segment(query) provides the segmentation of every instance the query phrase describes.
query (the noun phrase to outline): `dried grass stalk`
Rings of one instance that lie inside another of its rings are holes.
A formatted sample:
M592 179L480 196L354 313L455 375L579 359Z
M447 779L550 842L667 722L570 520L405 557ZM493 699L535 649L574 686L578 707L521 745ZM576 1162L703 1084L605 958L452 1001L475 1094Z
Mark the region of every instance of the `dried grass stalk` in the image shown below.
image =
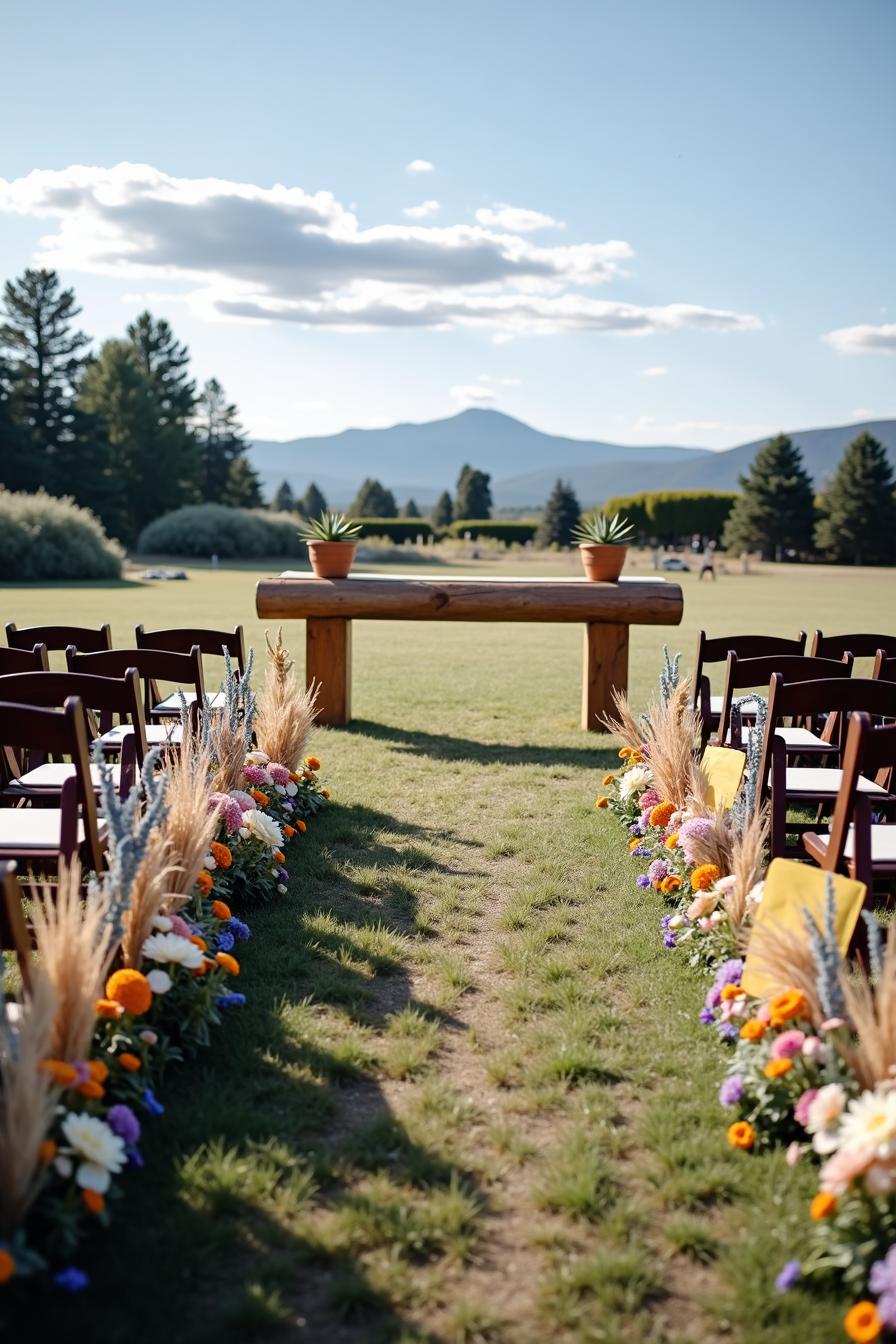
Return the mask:
M37 1069L41 1060L54 1054L53 1045L54 1029L59 1017L58 1002L50 977L37 965L33 970L30 994L18 1001L18 1020L14 1028L4 1017L0 1030L0 1237L9 1238L22 1221L38 1190L42 1171L39 1161L39 1147L50 1128L57 1095L48 1077Z
M769 835L769 814L767 804L750 815L740 832L734 829L731 849L729 870L735 879L735 886L725 897L724 906L740 948L744 948L749 937L748 923L754 912L749 897L750 892L764 876Z
M56 1010L52 1027L49 1053L54 1057L68 1061L84 1059L88 1054L95 1023L95 1003L102 994L105 975L112 953L112 925L108 918L108 903L101 889L94 888L86 901L82 899L80 866L75 864L68 868L61 865L57 884L30 888L31 921L41 969L52 987Z
M301 692L293 672L293 662L282 640L282 630L278 629L276 639L272 641L269 632L265 635L269 660L264 684L259 696L254 727L259 748L273 761L295 770L303 759L309 737L314 725L319 688L315 685Z
M813 950L805 934L786 927L779 920L769 920L755 924L749 942L749 954L755 970L768 981L768 996L794 989L802 991L809 1005L811 1021L817 1029L825 1018L818 991L817 968Z
M217 829L217 813L209 811L211 760L209 748L201 742L194 731L184 731L179 752L170 767L166 795L167 812L161 829L168 846L168 862L173 868L168 880L165 908L169 913L184 903L191 893Z
M605 715L602 720L603 726L611 733L618 737L624 745L634 750L638 750L644 741L642 730L632 711L627 695L624 691L613 689L612 696L617 716Z
M242 787L244 782L243 772L246 759L245 731L240 723L234 731L225 713L209 713L208 720L207 741L211 759L215 763L209 782L209 792L228 792Z
M735 840L729 809L719 806L707 814L705 819L711 823L704 833L696 834L688 840L688 846L696 864L713 864L718 867L720 874L724 876L732 872L733 845Z
M699 732L699 721L691 703L689 682L685 679L679 686L673 689L665 703L653 705L641 724L642 740L646 745L648 758L654 777L654 786L662 799L670 801L681 811L685 808L689 795L693 792L695 765L695 750Z
M865 1088L871 1089L886 1081L892 1082L896 1074L896 936L891 927L883 955L879 979L873 985L864 969L843 967L840 977L848 1020L858 1038L857 1043L837 1042L847 1065Z
M131 885L128 904L123 915L121 945L122 962L127 967L139 967L142 946L152 931L153 920L160 913L172 880L171 850L163 830L159 829L152 833L147 844L146 852Z

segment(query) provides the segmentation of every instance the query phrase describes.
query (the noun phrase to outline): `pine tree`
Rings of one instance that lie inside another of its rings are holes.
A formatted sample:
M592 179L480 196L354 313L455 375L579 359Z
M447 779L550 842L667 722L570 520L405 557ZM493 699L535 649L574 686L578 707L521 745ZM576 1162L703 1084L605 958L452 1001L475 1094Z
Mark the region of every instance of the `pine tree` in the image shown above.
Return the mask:
M355 499L350 507L349 512L354 517L392 518L397 517L397 508L393 493L374 478L366 478L362 484Z
M72 326L80 311L73 290L61 290L56 271L28 269L18 281L6 281L2 311L5 319L0 325L0 355L7 366L9 415L23 432L29 449L28 475L32 487L52 480L58 448L70 432L75 391L85 360L83 349L90 339Z
M293 512L296 508L296 501L292 490L287 480L283 480L273 496L272 507L275 511L286 512Z
M312 480L298 505L299 512L307 519L319 518L328 508L327 502L323 494Z
M244 453L231 461L220 502L231 507L246 508L261 508L263 501L259 478Z
M491 518L492 500L490 486L490 475L466 464L462 467L457 484L457 494L454 510L455 519L485 520Z
M13 416L10 401L11 373L9 363L0 356L0 486L14 491L35 489L39 482L35 479L34 454L30 451L26 435Z
M448 528L453 520L453 506L451 496L448 491L443 491L434 505L431 515L432 524L438 528Z
M122 540L135 539L135 525L129 519L127 497L129 486L128 478L123 474L120 456L110 442L104 421L98 414L87 412L79 401L75 408L70 434L60 446L54 476L54 489L57 494L71 496L80 505L90 509L101 521L108 535Z
M896 556L896 498L894 494L894 474L886 448L870 433L862 432L847 446L831 482L822 499L822 515L816 529L816 543L826 558L837 563L876 564L891 563Z
M421 514L416 502L413 498L409 498L405 504L402 512L402 516L408 518L420 518Z
M178 422L185 425L189 423L196 405L196 384L189 374L189 349L177 341L169 324L165 319L155 320L147 310L127 327L127 334L137 353L141 366L154 381L164 422Z
M541 547L547 547L552 545L567 546L571 544L573 530L578 523L581 515L581 508L571 485L558 479L546 503L542 519L536 537L536 543Z
M812 481L803 465L801 452L786 435L780 434L768 441L757 453L747 475L739 477L741 491L725 524L724 543L726 548L733 551L758 550L768 559L781 558L783 551L791 549L802 555L811 552L813 544L814 502Z
M202 498L208 502L221 502L228 483L231 464L245 452L245 439L239 422L236 404L228 403L223 387L213 378L205 383L198 399L194 421L194 429L199 447L200 466L199 477Z

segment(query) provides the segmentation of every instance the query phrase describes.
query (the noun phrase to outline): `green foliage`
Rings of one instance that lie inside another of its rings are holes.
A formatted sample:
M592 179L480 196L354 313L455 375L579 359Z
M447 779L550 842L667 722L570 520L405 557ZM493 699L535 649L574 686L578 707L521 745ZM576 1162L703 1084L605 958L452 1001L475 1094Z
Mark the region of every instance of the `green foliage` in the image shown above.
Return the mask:
M53 497L42 491L30 494L0 490L0 578L18 581L116 579L120 577L123 554L119 546L107 537L101 525L91 512L78 506L71 499Z
M325 512L317 518L309 520L299 528L299 534L304 540L330 542L345 542L352 541L360 534L360 524L340 513Z
M205 501L222 503L227 492L231 466L234 461L244 455L246 446L235 404L227 402L223 386L213 377L205 383L198 399L194 421L194 431L199 447L199 491Z
M305 557L306 550L297 533L295 516L264 510L245 510L217 504L204 504L183 507L157 518L145 527L137 539L136 550L142 555L163 555L177 557L208 557L215 554L222 558L255 558L280 556Z
M361 521L361 535L365 537L383 537L395 542L414 541L420 536L427 540L433 535L434 529L428 521L415 516L405 516L403 517L377 518L366 518Z
M454 518L459 519L469 518L476 519L490 519L493 504L490 488L490 475L466 464L462 467L457 484L457 493L454 508Z
M726 548L733 551L758 550L768 559L780 558L783 551L792 550L801 556L812 551L815 510L812 482L803 465L801 452L786 435L780 434L771 439L758 451L747 475L739 477L742 492L736 500L724 529L723 541Z
M579 503L571 484L558 479L546 503L542 520L537 533L538 546L545 547L553 545L567 546L572 543L574 531L579 521L581 510Z
M583 518L573 531L573 539L581 543L608 545L623 545L627 544L634 530L628 519L616 513L611 516L597 512Z
M872 564L891 563L896 555L896 498L894 494L894 475L886 448L868 432L862 432L847 446L833 479L821 500L822 515L816 529L816 544L827 560L839 563Z
M169 324L165 319L155 319L145 310L127 329L127 335L137 354L141 366L155 384L162 423L187 425L192 417L196 403L196 386L189 374L189 350L185 345L177 341Z
M242 454L232 460L228 469L227 478L221 496L221 503L231 507L244 508L261 508L263 501L259 478L246 456Z
M350 508L349 512L357 518L397 518L397 506L392 492L384 487L381 482L373 478L366 478Z
M626 515L638 535L644 539L653 538L667 544L676 544L696 534L716 538L720 536L737 497L734 492L687 490L646 492L609 498L604 505L604 511L609 514L620 512Z
M409 498L405 504L401 516L408 518L419 518L422 516L414 498Z
M298 511L306 518L318 517L328 509L326 498L313 481L309 485L304 495L297 505Z
M454 517L453 503L449 491L443 491L436 501L431 513L432 522L435 528L441 529L450 527Z
M292 489L287 480L283 480L273 496L271 507L278 512L293 512L297 506Z
M489 519L473 519L460 517L448 529L450 537L463 538L468 532L473 539L488 538L499 540L508 545L516 543L522 545L534 540L539 526L534 522L510 521L496 521Z

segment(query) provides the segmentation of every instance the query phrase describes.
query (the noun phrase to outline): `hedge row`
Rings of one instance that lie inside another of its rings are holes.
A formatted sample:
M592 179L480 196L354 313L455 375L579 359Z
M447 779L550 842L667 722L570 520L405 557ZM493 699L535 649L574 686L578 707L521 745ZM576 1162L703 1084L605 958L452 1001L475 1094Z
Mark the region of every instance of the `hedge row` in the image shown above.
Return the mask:
M737 496L732 492L704 491L675 491L645 492L624 496L615 496L606 501L602 512L611 515L618 512L629 518L641 538L652 537L670 544L698 534L702 536L719 537Z
M0 489L0 579L25 581L118 579L121 575L123 553L118 543L108 538L100 522L90 511L77 505L72 499L50 496L42 490L34 494L12 492Z
M426 542L436 534L432 523L425 519L412 517L406 518L365 518L356 520L361 523L361 536L383 538L399 543L410 541L414 542L419 537L423 537Z
M496 539L509 545L515 543L523 545L535 539L538 523L519 521L503 521L458 519L448 528L448 535L455 538L463 538L469 533L473 539Z
M307 554L304 543L298 536L299 521L295 514L258 510L246 510L208 503L183 507L161 516L144 528L137 541L137 551L144 555L162 555L207 558L214 554L222 558L302 557Z

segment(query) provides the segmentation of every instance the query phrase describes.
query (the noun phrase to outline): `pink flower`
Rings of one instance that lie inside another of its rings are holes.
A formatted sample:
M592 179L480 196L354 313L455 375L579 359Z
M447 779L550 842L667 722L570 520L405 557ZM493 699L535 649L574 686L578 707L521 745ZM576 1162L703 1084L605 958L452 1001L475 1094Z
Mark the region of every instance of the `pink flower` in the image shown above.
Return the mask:
M711 919L703 917L698 920L698 926L704 933L708 933L713 929L714 925Z
M271 779L277 785L284 786L289 783L289 770L282 765L274 763L267 768Z
M687 918L692 921L697 920L711 912L717 904L717 898L714 892L701 892L689 905L686 912Z
M649 789L642 794L639 800L639 807L642 813L650 809L661 801L659 795L655 789Z
M793 1029L781 1033L775 1040L771 1049L771 1056L776 1059L791 1058L800 1053L806 1037L805 1033L799 1030Z
M228 796L238 804L242 812L255 809L256 805L255 801L247 792L240 790L232 790Z
M260 788L267 782L267 776L265 770L261 767L257 765L247 765L244 769L244 777L252 786Z
M217 807L222 822L228 835L233 834L241 826L242 812L240 805L235 799L224 793L215 793L211 795L209 806L210 810Z
M835 1153L825 1162L821 1170L820 1185L822 1191L839 1196L845 1193L854 1180L864 1172L869 1164L869 1156L859 1152L842 1149Z
M826 1031L832 1031L844 1026L844 1019L837 1017L833 1017L825 1020L821 1025L821 1030Z
M788 1166L795 1167L801 1159L803 1154L803 1146L794 1140L787 1148L785 1154L785 1160Z
M768 1023L770 1022L770 1009L769 1004L765 1003L760 1006L755 1015L761 1021Z
M794 1109L794 1114L797 1121L801 1126L806 1127L809 1115L809 1109L818 1092L817 1087L803 1092L799 1098Z
M805 1059L815 1059L824 1048L824 1044L818 1036L807 1036L802 1047L802 1054Z
M192 937L193 933L193 929L181 916L174 914L169 917L171 921L171 928L170 932L186 938Z

